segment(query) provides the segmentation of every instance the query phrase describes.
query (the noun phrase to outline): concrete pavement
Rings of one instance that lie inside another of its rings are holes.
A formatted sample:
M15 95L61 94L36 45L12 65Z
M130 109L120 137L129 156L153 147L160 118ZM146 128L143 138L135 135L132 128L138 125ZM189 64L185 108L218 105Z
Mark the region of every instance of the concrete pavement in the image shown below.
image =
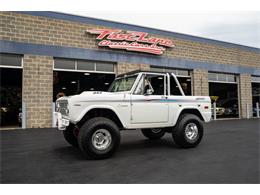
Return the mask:
M0 131L1 141L1 183L259 183L260 174L259 146L260 120L254 119L249 120L237 120L217 121L206 124L204 137L201 143L197 148L189 149L180 149L174 143L170 134L166 134L161 140L153 141L148 140L142 135L140 131L123 131L122 134L121 146L117 152L112 158L104 160L88 160L84 159L79 150L66 143L63 138L62 132L52 129L33 129L4 131Z

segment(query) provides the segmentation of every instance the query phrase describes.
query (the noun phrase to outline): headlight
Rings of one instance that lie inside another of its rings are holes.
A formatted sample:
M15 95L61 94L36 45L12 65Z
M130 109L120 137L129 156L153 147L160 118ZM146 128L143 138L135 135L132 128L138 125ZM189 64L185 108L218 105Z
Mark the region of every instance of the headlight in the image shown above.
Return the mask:
M69 112L68 105L68 101L66 100L60 100L56 102L56 112L59 112L63 115L68 116Z

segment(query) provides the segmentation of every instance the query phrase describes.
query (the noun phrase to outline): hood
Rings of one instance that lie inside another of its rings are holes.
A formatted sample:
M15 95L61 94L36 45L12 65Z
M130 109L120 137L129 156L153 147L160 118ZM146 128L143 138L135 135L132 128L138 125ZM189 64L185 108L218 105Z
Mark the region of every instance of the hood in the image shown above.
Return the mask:
M124 94L128 92L126 91L118 92L114 92L100 91L85 91L80 94L78 95L104 95L102 96L107 95L113 95Z
M112 93L111 92L97 91L85 91L80 94L78 95L111 95Z
M128 92L113 92L95 91L85 91L80 94L67 97L67 99L70 99L70 101L87 101L104 100L111 100L124 99L125 95Z

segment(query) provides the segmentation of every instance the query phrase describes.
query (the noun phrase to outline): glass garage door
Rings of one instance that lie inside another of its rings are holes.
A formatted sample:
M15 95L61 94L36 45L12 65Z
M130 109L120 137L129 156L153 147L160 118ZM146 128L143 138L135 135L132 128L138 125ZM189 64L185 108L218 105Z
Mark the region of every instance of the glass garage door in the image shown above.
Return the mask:
M22 121L21 115L22 105L22 55L6 54L1 53L0 56L0 79L1 77L0 86L0 109L1 113L0 114L0 128L14 128L20 126Z
M110 85L115 78L115 64L107 62L101 62L85 60L77 60L67 59L55 58L54 62L53 83L53 101L62 96L68 96L78 94L84 91L107 91Z
M251 77L252 79L252 99L253 107L252 109L253 117L256 117L257 116L257 112L258 112L258 116L260 116L260 109L257 109L259 108L260 108L260 77L253 76ZM258 104L258 108L257 108L257 104Z
M216 102L216 117L219 118L238 118L239 116L239 107L238 92L238 88L237 79L236 75L231 74L213 73L208 73L209 87L209 95L211 99L212 103Z

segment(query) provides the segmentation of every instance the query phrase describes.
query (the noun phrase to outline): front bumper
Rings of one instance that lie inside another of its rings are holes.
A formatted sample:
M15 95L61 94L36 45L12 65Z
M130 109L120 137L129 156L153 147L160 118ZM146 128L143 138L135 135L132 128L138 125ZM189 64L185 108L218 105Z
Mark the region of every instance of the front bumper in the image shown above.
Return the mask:
M57 128L60 130L66 130L66 127L69 126L70 122L71 121L67 118L64 118L60 112L54 112L54 113L56 120Z

